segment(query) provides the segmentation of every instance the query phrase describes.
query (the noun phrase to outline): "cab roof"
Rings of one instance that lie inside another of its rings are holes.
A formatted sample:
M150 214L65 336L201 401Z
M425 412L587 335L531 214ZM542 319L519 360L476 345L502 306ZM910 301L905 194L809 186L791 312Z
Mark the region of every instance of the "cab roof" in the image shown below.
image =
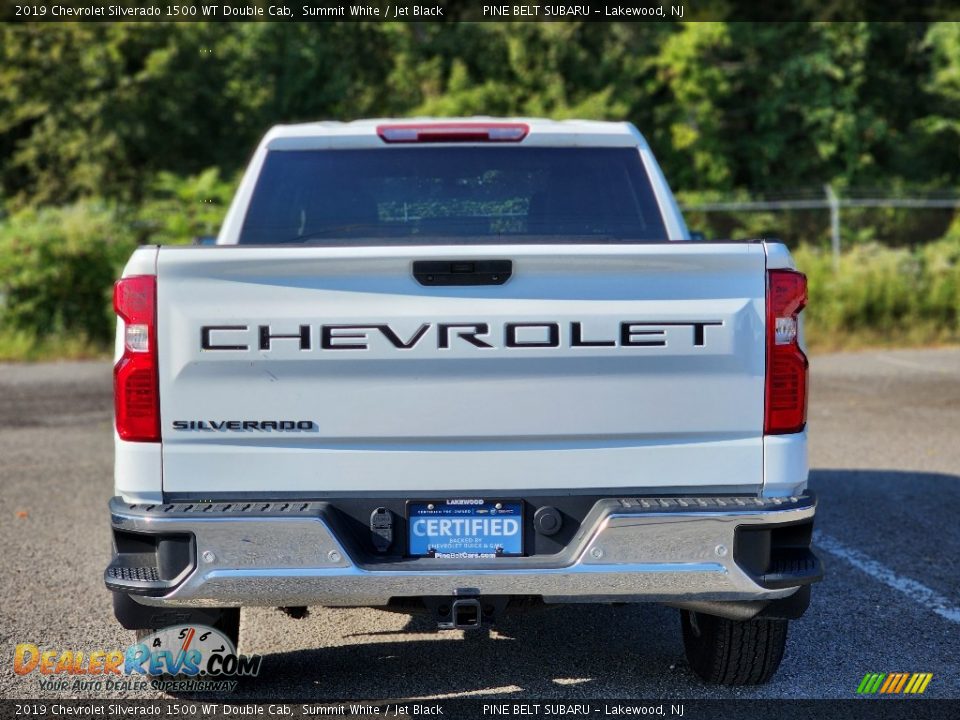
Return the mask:
M290 150L336 148L389 147L393 145L412 146L417 142L387 142L377 131L384 127L401 127L420 128L461 126L475 128L485 126L523 125L527 128L521 139L508 144L539 146L641 147L647 144L632 123L583 120L554 120L539 118L474 116L457 118L426 117L366 119L347 122L326 121L274 126L263 139L262 146L270 150ZM500 145L506 143L472 140L468 144L486 145ZM429 143L435 145L443 141L434 139ZM464 144L465 140L458 140L456 144Z

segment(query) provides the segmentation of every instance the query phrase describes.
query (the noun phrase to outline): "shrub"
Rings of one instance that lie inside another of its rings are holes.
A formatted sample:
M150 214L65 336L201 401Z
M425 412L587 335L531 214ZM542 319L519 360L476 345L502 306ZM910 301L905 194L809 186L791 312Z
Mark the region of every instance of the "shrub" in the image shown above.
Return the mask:
M921 247L919 257L925 280L923 292L917 295L918 312L929 318L945 329L960 333L960 235Z
M948 238L913 249L884 247L874 244L855 246L841 256L838 271L834 271L830 251L803 245L794 252L798 268L809 275L810 301L806 319L807 335L815 344L839 346L857 345L864 341L897 344L954 341L960 339L960 239Z
M31 337L40 342L63 336L84 337L95 344L106 345L112 336L114 325L111 303L112 284L136 244L126 225L118 218L115 210L99 202L87 201L65 207L23 211L8 218L0 225L0 333L22 339Z

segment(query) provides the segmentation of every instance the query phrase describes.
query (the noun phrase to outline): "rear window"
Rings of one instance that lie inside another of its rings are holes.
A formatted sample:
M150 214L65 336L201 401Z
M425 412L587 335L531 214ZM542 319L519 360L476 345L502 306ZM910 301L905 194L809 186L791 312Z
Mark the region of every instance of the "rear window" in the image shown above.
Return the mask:
M269 151L249 205L239 240L241 244L311 243L360 245L385 243L626 242L662 241L667 237L654 195L636 148L448 147L337 150Z

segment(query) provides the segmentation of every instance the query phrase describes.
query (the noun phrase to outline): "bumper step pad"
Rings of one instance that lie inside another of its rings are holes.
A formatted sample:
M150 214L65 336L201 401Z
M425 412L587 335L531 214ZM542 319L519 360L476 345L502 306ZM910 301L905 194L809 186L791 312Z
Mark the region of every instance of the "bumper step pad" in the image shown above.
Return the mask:
M148 553L125 553L114 555L113 560L106 570L104 576L107 587L111 589L121 589L127 592L147 592L166 589L172 583L162 580L156 562L156 555Z
M809 548L801 548L791 551L789 555L782 555L773 557L768 571L758 578L760 585L769 588L782 588L817 582L823 578L823 570L820 561Z

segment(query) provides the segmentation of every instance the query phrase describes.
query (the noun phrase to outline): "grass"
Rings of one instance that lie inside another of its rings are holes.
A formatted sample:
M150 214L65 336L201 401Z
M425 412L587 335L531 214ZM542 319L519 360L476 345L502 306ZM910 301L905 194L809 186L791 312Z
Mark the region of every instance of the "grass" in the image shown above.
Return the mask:
M858 246L843 254L835 271L829 251L803 246L793 253L798 268L807 274L810 300L805 315L805 329L810 346L817 351L842 350L877 347L942 345L960 342L960 239L946 239L916 248L888 248L871 244Z
M107 347L101 344L91 342L84 334L55 337L36 338L30 332L2 330L0 334L0 362L24 362L105 359L112 356L112 347Z
M811 336L807 330L807 347L809 355L820 355L838 352L848 352L875 349L927 348L950 347L960 345L960 340L954 336L937 333L933 328L923 328L892 336L887 333L865 329L841 334L815 333Z

